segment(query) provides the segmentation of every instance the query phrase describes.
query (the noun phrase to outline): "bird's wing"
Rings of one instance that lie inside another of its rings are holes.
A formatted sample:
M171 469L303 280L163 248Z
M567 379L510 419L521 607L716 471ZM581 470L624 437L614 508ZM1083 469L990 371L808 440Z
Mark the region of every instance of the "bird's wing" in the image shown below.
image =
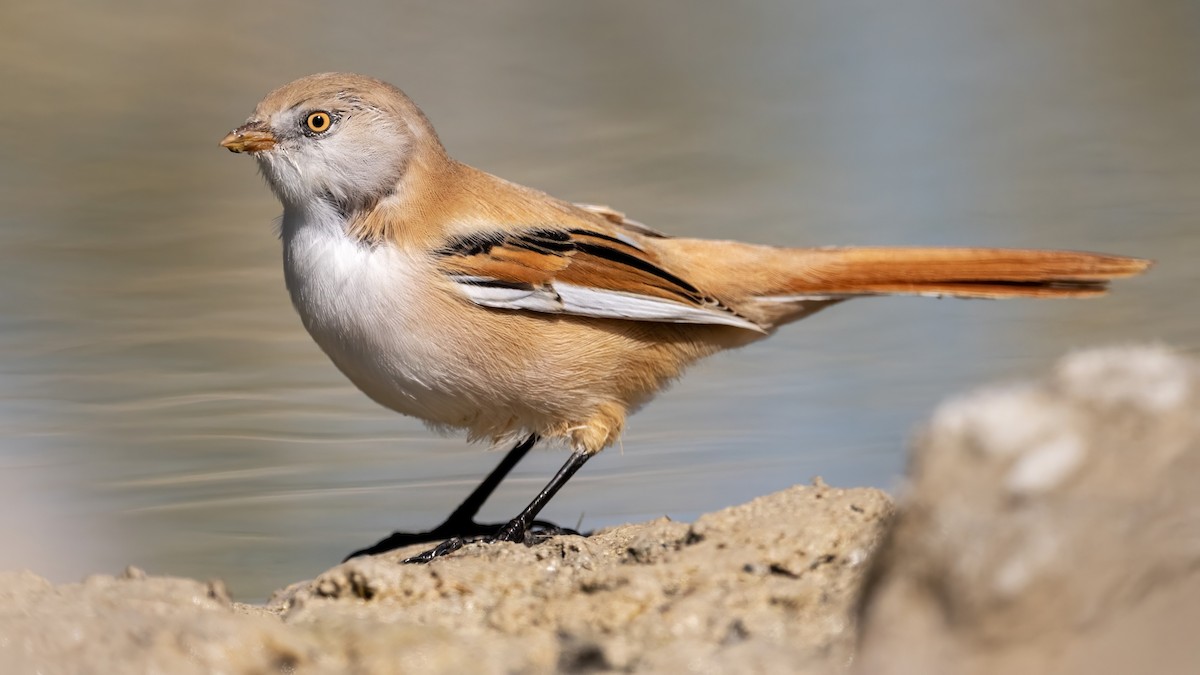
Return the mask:
M616 227L644 236L654 238L666 238L667 235L640 222L629 218L623 213L605 205L601 205L582 203L577 203L573 205L596 215L600 216Z
M532 227L523 229L484 231L451 239L437 250L439 266L460 291L475 304L491 308L642 321L727 325L760 332L765 328L741 315L689 281L666 269L644 240L661 235L625 220L622 215L602 207L588 208L610 222L581 227Z

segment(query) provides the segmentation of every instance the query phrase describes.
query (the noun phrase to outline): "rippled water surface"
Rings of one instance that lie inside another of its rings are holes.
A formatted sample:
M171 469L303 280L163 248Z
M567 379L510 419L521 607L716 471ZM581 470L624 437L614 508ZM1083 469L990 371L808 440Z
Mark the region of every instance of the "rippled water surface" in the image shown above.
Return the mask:
M991 303L896 299L859 301L822 313L757 346L711 359L631 421L623 444L593 461L547 510L551 519L594 527L667 514L680 520L821 475L832 484L895 486L909 437L938 400L986 381L1038 375L1063 351L1086 345L1159 339L1195 353L1200 319L1195 295L1200 279L1200 14L1190 2L1134 0L825 1L706 4L679 2L341 3L214 2L9 3L0 9L0 79L5 95L0 159L0 568L27 567L61 581L136 564L153 572L225 578L238 598L257 599L396 529L432 526L500 458L375 406L343 380L303 332L284 291L273 221L280 210L249 162L215 145L269 89L311 71L354 69L405 87L434 120L452 153L464 161L566 198L610 204L668 232L786 244L921 244L1072 247L1155 257L1159 267L1100 301ZM501 520L521 507L564 458L544 452L525 463L485 511Z

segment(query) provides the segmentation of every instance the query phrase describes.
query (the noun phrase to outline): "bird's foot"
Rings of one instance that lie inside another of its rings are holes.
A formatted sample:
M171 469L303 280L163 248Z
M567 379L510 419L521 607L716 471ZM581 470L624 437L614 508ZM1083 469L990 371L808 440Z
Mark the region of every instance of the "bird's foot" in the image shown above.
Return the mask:
M425 553L431 553L455 540L459 541L458 545L430 558L437 557L456 550L464 544L488 540L520 541L512 539L496 539L504 529L510 527L512 523L497 523L483 524L470 520L461 522L447 521L429 531L421 532L395 532L371 546L356 551L347 556L343 562L356 557L378 554L421 543L444 541L438 547ZM565 534L580 534L573 529L561 527L547 521L535 521L528 529L527 536L538 538L535 542L550 536ZM419 562L410 559L404 562Z
M403 564L424 564L458 550L468 543L486 543L503 542L523 543L527 546L532 546L554 536L563 535L580 535L580 533L572 529L562 527L543 521L535 521L531 526L526 526L517 520L501 525L497 525L494 532L486 535L471 537L454 536L444 541L436 547L403 560Z

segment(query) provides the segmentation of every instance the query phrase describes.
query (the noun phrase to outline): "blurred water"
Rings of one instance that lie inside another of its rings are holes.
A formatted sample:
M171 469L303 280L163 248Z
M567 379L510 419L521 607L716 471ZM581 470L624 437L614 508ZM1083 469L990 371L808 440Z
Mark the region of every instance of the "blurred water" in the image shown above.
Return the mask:
M1153 257L1160 266L1101 301L984 303L897 299L861 301L820 314L763 344L709 361L631 421L623 446L596 459L547 510L552 519L589 528L665 514L684 519L822 474L831 484L893 486L910 433L939 399L984 381L1037 374L1068 348L1125 341L1162 340L1196 352L1200 245L1200 13L1191 2L1128 0L906 0L727 3L657 2L361 3L59 2L0 5L0 80L6 102L0 152L0 568L27 567L61 581L137 563L153 572L225 578L240 599L260 599L275 587L316 572L394 529L432 526L499 458L375 406L346 383L305 335L286 300L272 220L280 210L248 161L215 145L267 90L310 71L355 70L396 82L421 103L459 159L572 200L608 203L666 232L784 244L921 244L1074 247ZM529 460L485 511L499 521L520 508L564 458L545 452Z

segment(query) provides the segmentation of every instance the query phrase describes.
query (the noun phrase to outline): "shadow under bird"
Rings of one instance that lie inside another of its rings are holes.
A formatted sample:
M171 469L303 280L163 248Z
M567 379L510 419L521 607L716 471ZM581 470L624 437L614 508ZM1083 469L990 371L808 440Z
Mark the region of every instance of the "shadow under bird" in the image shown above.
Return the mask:
M252 154L284 209L281 228L286 286L306 329L338 368L372 400L438 429L464 430L470 438L517 442L503 461L443 524L426 533L398 533L352 555L381 552L416 542L447 540L406 562L426 562L472 541L522 541L538 524L538 512L588 459L618 439L627 418L699 358L766 338L782 326L849 298L883 295L947 296L969 298L1075 298L1102 295L1109 280L1139 274L1151 264L1143 259L1072 251L965 248L779 248L734 242L670 237L606 207L572 204L462 164L448 155L426 116L402 91L382 81L360 75L328 73L298 79L267 94L247 121L220 141L225 149ZM473 518L491 492L539 439L563 442L573 451L563 467L521 513L505 525L479 525Z

